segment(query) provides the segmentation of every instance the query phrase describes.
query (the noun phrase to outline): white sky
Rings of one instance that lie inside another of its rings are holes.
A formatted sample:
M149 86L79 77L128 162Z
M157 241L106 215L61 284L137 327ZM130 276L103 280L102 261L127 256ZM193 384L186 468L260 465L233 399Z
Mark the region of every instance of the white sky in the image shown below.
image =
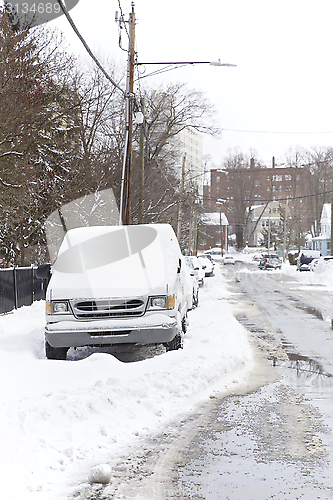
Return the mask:
M328 146L333 145L332 60L333 33L332 26L333 4L331 0L277 0L209 0L205 2L189 0L170 0L166 3L153 0L135 0L135 11L137 20L136 38L139 61L217 60L237 64L237 68L213 67L203 65L178 69L157 77L149 77L149 85L166 81L188 82L189 87L204 91L216 108L219 125L224 131L220 140L204 140L204 154L210 154L217 167L229 148L238 147L247 152L253 147L265 163L270 166L272 155L279 162L283 160L283 155L290 147L303 146L307 148L323 145ZM81 0L71 12L74 22L93 51L120 62L125 60L126 54L118 48L118 27L114 20L114 12L119 9L118 0L100 0L95 4L88 0ZM66 19L63 17L49 24L58 26L65 34L74 52L81 51L80 42L73 33ZM131 5L130 0L121 0L121 5L127 20ZM286 133L276 133L232 132L227 129ZM125 32L122 40L127 47Z

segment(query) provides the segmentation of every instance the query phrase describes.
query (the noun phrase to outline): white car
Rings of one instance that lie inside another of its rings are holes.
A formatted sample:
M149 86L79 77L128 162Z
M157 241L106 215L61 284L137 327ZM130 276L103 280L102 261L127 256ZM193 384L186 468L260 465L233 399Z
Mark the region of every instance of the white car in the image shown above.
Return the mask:
M235 265L235 261L234 257L230 255L227 255L223 257L223 261L224 265L230 264Z
M204 281L205 273L200 263L199 259L195 256L187 256L185 258L190 267L193 266L194 275L196 276L199 285L201 288L204 284Z
M195 274L193 262L186 257L185 258L186 275L185 282L187 290L189 309L190 310L198 306L199 300L199 285L197 277Z
M205 275L207 277L213 276L214 274L214 265L208 257L203 255L198 255L200 256L197 256L203 269L204 269Z
M213 248L204 252L204 254L210 255L214 258L219 257L221 257L221 248L217 247L215 248Z
M329 268L330 270L333 269L333 256L322 256L320 257L312 260L309 266L311 271L313 271L321 273L326 272L327 272Z

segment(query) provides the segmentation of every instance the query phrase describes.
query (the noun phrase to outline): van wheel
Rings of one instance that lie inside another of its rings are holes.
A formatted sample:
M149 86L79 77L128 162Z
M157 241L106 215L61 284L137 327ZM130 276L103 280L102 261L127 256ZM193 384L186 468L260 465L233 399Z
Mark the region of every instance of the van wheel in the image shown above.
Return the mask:
M61 348L55 348L50 345L46 340L45 343L45 352L47 359L60 360L66 360L68 348L65 347Z
M181 349L183 348L183 340L181 334L178 332L175 336L171 341L165 343L164 345L166 348L167 353L169 351Z
M182 330L183 334L186 334L187 330L188 322L187 314L183 317L182 322Z

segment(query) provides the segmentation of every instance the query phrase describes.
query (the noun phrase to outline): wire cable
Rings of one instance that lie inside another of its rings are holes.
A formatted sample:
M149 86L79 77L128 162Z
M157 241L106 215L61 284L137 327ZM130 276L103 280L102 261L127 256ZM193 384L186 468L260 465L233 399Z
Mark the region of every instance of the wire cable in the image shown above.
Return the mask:
M306 134L333 134L333 131L320 131L316 132L310 131L302 131L304 132L296 131L271 131L255 130L235 129L223 128L222 131L236 132L245 133L249 133L270 134L295 134L299 135Z
M285 198L280 198L276 200L270 199L260 199L260 203L263 204L267 202L269 202L276 201L276 202L296 200L299 199L308 198L316 196L321 196L327 194L332 194L333 190L328 190L330 191L324 191L324 192L308 194L309 195L292 196ZM241 200L239 199L234 199L236 198L232 199L226 200L226 203L231 202L238 202L243 201L244 203L251 202L251 203L255 201L256 200L246 199ZM217 201L221 199L221 197L215 197L209 196L207 197L203 195L199 195L199 197L204 198L202 199Z
M102 66L91 50L78 30L67 9L62 0L57 0L57 1L66 17L68 21L72 27L74 31L84 46L86 50L90 56L94 61L98 67L102 72L107 79L125 96L126 94L125 90L120 87L112 78L106 71Z

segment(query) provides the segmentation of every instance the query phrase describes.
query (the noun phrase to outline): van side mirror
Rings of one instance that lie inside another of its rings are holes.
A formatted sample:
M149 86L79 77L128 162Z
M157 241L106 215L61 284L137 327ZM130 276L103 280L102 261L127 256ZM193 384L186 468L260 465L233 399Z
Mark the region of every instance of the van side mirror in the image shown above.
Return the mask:
M177 270L178 275L181 271L181 259L179 259L179 264Z
M36 277L39 279L49 279L51 276L51 264L40 264L36 270Z

